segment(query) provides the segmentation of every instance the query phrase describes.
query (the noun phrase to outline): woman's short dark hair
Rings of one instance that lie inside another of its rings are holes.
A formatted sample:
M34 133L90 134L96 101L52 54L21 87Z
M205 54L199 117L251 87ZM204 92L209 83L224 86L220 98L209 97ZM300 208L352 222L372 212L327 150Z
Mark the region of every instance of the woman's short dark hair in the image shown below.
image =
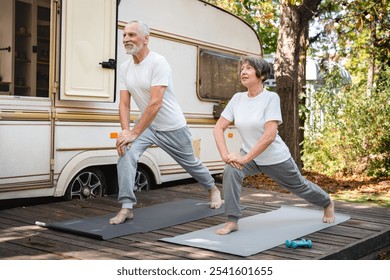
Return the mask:
M269 63L264 59L259 57L248 56L241 58L241 66L243 63L247 63L250 65L255 69L257 77L262 79L263 82L268 79L271 75L272 74L272 70Z

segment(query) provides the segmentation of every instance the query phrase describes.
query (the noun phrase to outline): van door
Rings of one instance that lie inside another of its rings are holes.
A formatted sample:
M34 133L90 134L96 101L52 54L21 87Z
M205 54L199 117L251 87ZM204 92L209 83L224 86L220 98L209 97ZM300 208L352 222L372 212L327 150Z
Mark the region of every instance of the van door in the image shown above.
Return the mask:
M115 71L116 65L115 60L116 56L116 13L117 5L116 0L63 0L61 8L61 55L60 100L98 101L113 102L115 95Z
M51 167L51 143L52 139L51 102L49 90L49 55L51 16L51 0L33 0L29 1L9 0L2 2L0 32L0 45L5 40L10 44L5 56L4 65L0 55L1 70L6 83L3 83L0 92L0 199L12 198L24 195L30 190L35 190L38 196L49 195L52 180ZM12 191L20 191L17 196L5 194Z

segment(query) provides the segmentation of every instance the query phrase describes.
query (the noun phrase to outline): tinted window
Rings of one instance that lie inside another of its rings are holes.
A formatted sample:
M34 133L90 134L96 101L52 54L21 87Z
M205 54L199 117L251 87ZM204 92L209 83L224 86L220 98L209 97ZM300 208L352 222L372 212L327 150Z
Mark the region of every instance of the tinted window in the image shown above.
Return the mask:
M204 100L228 100L237 92L246 91L246 88L242 86L239 79L240 67L240 56L214 51L203 49L201 49L199 55L199 90L198 90L200 98Z

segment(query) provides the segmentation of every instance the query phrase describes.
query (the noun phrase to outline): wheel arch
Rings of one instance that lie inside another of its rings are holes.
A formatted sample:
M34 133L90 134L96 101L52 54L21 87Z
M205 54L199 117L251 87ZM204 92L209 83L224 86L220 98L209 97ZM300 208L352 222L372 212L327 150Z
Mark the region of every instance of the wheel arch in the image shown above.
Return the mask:
M77 155L67 162L59 174L54 193L54 196L59 197L64 196L67 188L72 179L81 171L87 168L91 167L95 167L111 165L117 165L118 156L116 151L105 150L103 151L85 151ZM145 151L138 162L150 170L156 184L161 184L161 175L158 163L156 159L152 155L146 151Z

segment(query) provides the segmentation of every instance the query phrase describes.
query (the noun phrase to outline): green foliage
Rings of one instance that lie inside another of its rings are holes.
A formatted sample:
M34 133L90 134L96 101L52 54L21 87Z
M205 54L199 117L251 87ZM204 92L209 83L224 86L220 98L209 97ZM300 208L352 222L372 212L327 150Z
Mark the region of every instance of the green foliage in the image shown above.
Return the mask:
M377 145L373 148L374 156L370 158L370 164L367 171L368 175L379 177L382 176L390 176L390 66L388 65L378 78L378 89L371 94L378 97L378 104L372 104L371 108L369 108L372 121L368 126L376 128L377 134L373 136L376 138L374 143Z
M309 55L318 57L319 56L336 61L347 61L348 69L354 77L354 83L359 83L366 80L368 69L368 60L370 59L380 68L389 63L390 51L390 20L388 0L357 0L353 1L347 0L337 1L327 0L323 0L316 18L316 20L312 26L312 30L317 29L316 34L312 35Z
M307 131L304 146L305 151L303 158L306 168L330 175L341 172L350 174L363 172L371 176L390 176L390 97L389 66L386 72L382 73L382 78L378 79L378 86L369 91L362 85L342 86L341 78L336 71L330 71L325 77L325 84L316 94L316 109L320 108L326 112L323 126L318 125Z
M318 33L311 42L310 54L326 61L333 61L344 64L352 76L352 85L346 87L335 84L337 77L330 73L326 74L324 87L316 94L316 111L319 107L326 112L325 122L323 126L314 126L312 130L306 131L304 163L306 167L323 173L332 174L340 172L349 173L363 172L367 175L379 177L384 176L390 176L390 118L389 107L390 103L389 40L389 12L387 0L376 0L336 1L324 0L321 5L320 12L317 19Z

